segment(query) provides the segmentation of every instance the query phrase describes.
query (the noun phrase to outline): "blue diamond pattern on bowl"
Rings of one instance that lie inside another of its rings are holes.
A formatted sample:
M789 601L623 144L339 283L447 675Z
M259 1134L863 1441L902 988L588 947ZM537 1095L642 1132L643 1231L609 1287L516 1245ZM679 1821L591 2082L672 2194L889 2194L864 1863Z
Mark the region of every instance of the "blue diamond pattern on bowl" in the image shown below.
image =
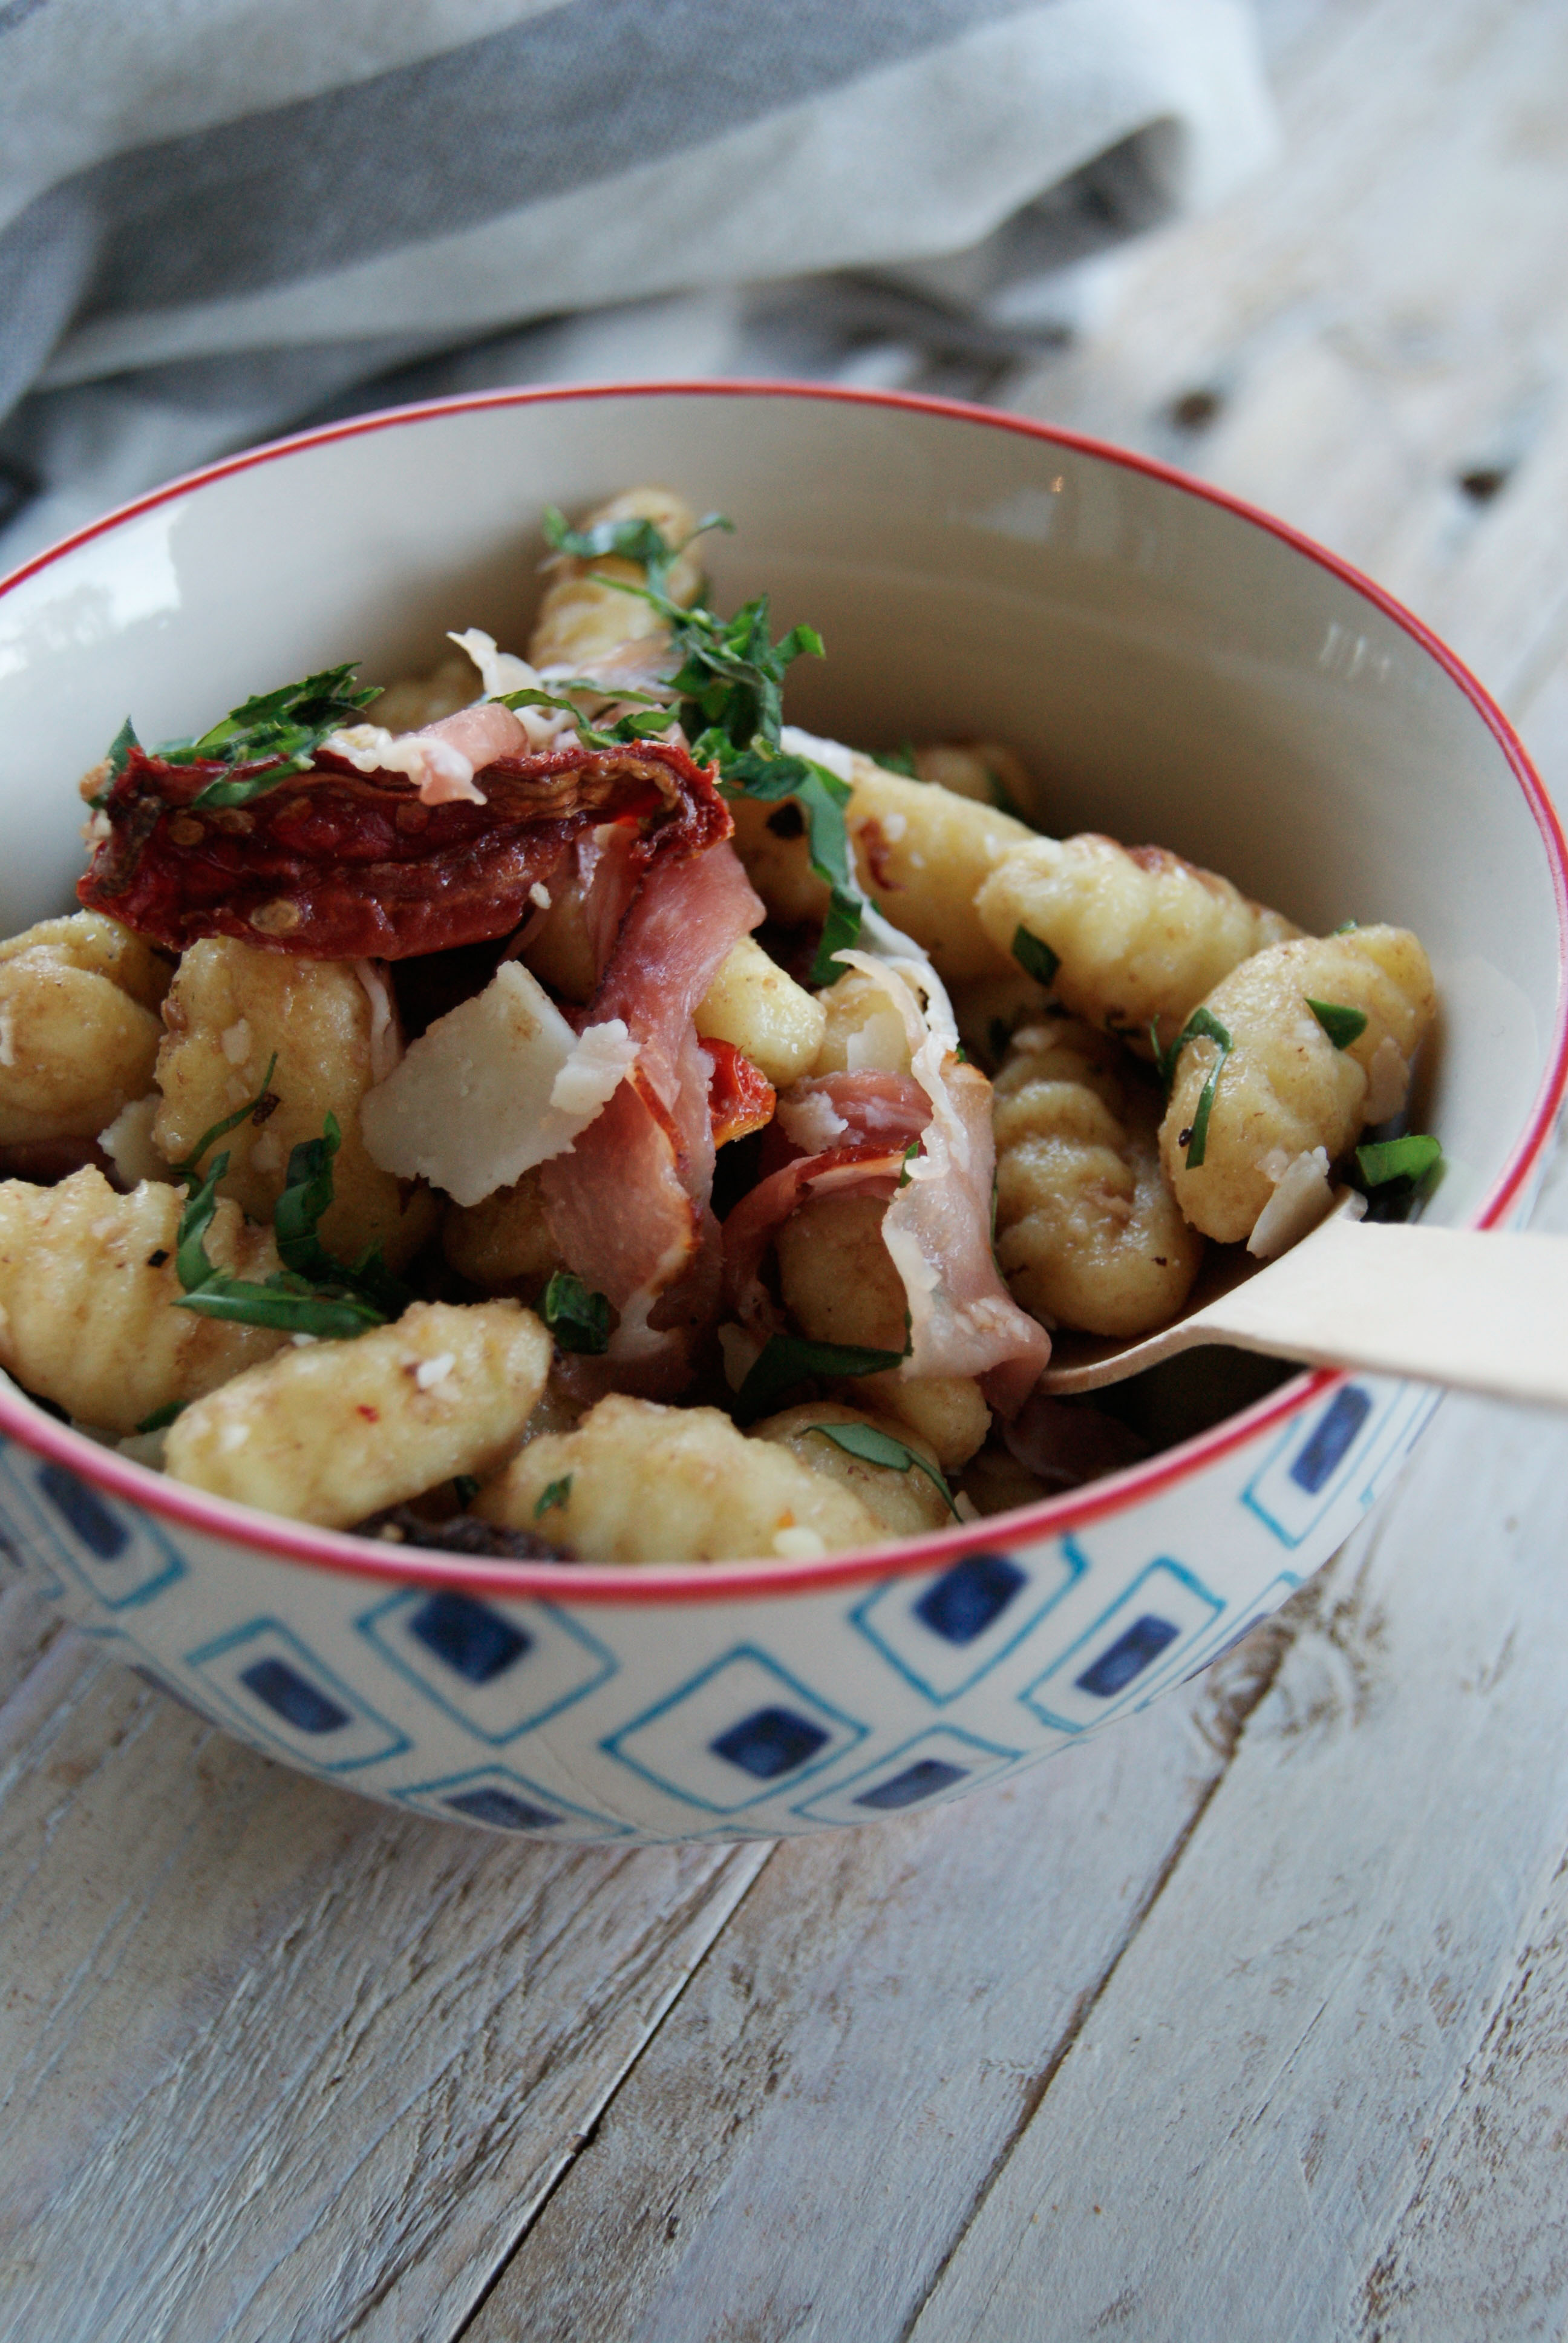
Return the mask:
M888 1581L850 1612L851 1622L906 1680L933 1703L943 1705L969 1689L1015 1648L1085 1572L1087 1558L1070 1537L1014 1554L980 1553L928 1576Z
M749 1644L729 1652L600 1744L609 1755L685 1802L718 1813L737 1812L776 1787L789 1788L845 1753L865 1735L866 1727L816 1694L769 1655Z
M733 1725L709 1745L719 1755L763 1782L795 1771L828 1742L829 1735L822 1727L790 1710L775 1705L759 1710Z
M351 1722L351 1714L286 1660L269 1655L239 1671L238 1680L282 1720L298 1732L314 1735L335 1733Z
M253 1620L187 1655L186 1662L217 1702L240 1717L249 1736L265 1738L322 1771L344 1774L408 1748L407 1737L384 1718L332 1669L274 1619Z
M1349 1483L1363 1473L1391 1410L1387 1401L1379 1407L1372 1392L1356 1383L1343 1385L1321 1409L1291 1425L1243 1493L1242 1502L1291 1549L1301 1544L1344 1493ZM1377 1390L1391 1393L1397 1407L1398 1387L1379 1385Z
M1027 1574L1010 1555L980 1552L964 1557L928 1587L912 1606L916 1614L933 1633L955 1646L969 1646L992 1625L1028 1582Z
M8 1443L0 1445L0 1507L23 1549L61 1565L108 1610L118 1611L150 1601L186 1574L186 1563L150 1514L121 1512L64 1466Z
M1076 1687L1102 1701L1113 1698L1158 1657L1181 1633L1178 1624L1149 1612L1137 1617L1109 1647L1103 1650L1076 1681Z
M792 1811L809 1820L825 1824L862 1824L884 1815L913 1812L947 1795L968 1791L1014 1765L1020 1754L948 1725L932 1726L881 1756L849 1777L797 1805Z
M397 1801L446 1822L457 1816L493 1830L568 1842L590 1842L628 1835L630 1827L620 1819L582 1807L508 1767L492 1765L396 1791Z
M530 1649L532 1639L488 1604L460 1594L442 1590L420 1603L407 1621L407 1633L472 1685L483 1685L507 1670Z
M477 1739L497 1746L532 1728L608 1680L618 1664L610 1652L581 1625L548 1603L479 1599L446 1591L409 1590L396 1594L357 1619L356 1625L379 1656Z
M1066 1733L1081 1732L1099 1721L1133 1694L1143 1698L1222 1614L1225 1606L1183 1564L1163 1558L1150 1564L1060 1660L1020 1695L1025 1704L1042 1722Z

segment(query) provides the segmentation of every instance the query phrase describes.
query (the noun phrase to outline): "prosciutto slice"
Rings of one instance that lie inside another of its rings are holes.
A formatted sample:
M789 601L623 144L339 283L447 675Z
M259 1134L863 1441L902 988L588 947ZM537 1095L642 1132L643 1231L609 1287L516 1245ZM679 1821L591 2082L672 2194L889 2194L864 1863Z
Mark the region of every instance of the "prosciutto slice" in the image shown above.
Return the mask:
M781 1101L778 1127L786 1132L819 1130L829 1141L813 1151L799 1153L760 1181L730 1212L723 1229L726 1298L743 1324L762 1337L775 1329L778 1314L759 1274L763 1259L778 1231L807 1198L835 1193L857 1193L889 1199L895 1193L910 1142L917 1141L930 1119L930 1101L912 1077L878 1071L811 1077L795 1084Z
M663 861L650 870L618 939L602 982L583 1016L586 1023L620 1018L639 1046L637 1067L569 1152L545 1165L541 1176L551 1232L571 1270L612 1302L621 1316L610 1355L629 1363L668 1353L674 1370L684 1356L679 1326L710 1314L718 1301L717 1229L709 1207L715 1150L708 1107L711 1064L696 1036L692 1013L735 941L762 920L764 910L731 848L725 842L693 859Z
M222 935L307 958L397 960L505 936L531 912L530 890L570 870L575 845L606 824L627 829L623 877L631 884L658 866L699 855L729 837L733 824L712 777L676 744L657 742L592 752L575 743L538 753L505 752L477 770L473 792L427 803L410 774L378 769L361 773L347 758L319 751L314 770L286 779L242 805L196 808L192 802L210 783L266 778L264 769L166 762L134 748L106 800L106 830L78 888L79 899L176 952L202 937ZM432 727L454 756L485 752L512 712L482 706Z
M908 1378L947 1375L979 1378L989 1403L1006 1420L1018 1412L1050 1358L1050 1338L1043 1328L1015 1303L999 1274L990 1236L995 1164L990 1083L959 1057L950 1008L934 970L896 930L867 921L872 941L883 933L885 957L852 950L838 956L882 985L901 1012L910 1043L913 1075L930 1103L920 1150L883 1217L882 1238L905 1286L910 1319L911 1351L899 1373ZM927 997L923 1013L912 984Z

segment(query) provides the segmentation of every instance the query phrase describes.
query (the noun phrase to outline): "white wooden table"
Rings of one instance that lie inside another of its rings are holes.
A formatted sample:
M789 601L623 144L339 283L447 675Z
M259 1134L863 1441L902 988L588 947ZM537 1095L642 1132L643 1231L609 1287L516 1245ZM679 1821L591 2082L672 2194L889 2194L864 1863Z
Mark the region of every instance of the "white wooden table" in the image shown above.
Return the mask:
M1563 2334L1568 2317L1568 1427L1525 1413L1451 1400L1392 1501L1292 1606L1198 1684L1034 1776L924 1817L781 1845L618 1853L515 1844L404 1818L310 1784L236 1746L55 1624L14 1583L0 1596L0 2334L7 2343L317 2343L326 2338L594 2343L959 2343L959 2338L1352 2338L1462 2343ZM1268 0L1290 146L1279 166L1220 216L1141 246L1097 335L1006 393L1010 403L1170 457L1286 515L1381 578L1444 632L1499 695L1568 797L1568 6L1563 0ZM1568 1170L1549 1180L1539 1218L1568 1229Z

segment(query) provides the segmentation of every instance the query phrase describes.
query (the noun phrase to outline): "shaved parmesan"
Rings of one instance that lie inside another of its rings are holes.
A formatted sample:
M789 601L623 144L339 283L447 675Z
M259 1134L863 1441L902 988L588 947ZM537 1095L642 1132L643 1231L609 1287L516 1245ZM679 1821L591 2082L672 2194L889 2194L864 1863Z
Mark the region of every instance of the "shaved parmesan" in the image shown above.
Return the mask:
M1260 1213L1248 1240L1247 1251L1258 1259L1275 1259L1307 1235L1332 1209L1335 1200L1330 1182L1330 1166L1325 1149L1321 1146L1300 1153L1277 1175L1267 1163L1263 1165L1277 1179L1273 1193ZM1358 1218L1365 1212L1365 1199L1347 1196L1344 1206L1350 1217Z
M634 1065L638 1050L622 1020L609 1020L577 1035L534 977L519 961L504 962L485 990L430 1026L386 1081L372 1088L361 1104L361 1128L368 1153L380 1168L400 1178L425 1177L464 1206L475 1204L539 1163L567 1151L602 1109Z

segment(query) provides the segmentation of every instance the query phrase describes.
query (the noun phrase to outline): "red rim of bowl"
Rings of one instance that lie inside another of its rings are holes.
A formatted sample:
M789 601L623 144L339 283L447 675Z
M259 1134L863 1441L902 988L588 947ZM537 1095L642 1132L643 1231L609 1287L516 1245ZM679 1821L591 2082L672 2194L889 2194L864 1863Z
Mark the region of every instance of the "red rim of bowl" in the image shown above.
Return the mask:
M1338 1370L1312 1370L1292 1379L1275 1393L1155 1458L1037 1505L892 1545L795 1562L615 1565L487 1562L427 1549L408 1550L294 1523L176 1484L57 1423L18 1394L0 1390L0 1430L133 1506L161 1514L192 1531L261 1549L281 1559L387 1583L436 1585L483 1594L646 1604L814 1592L845 1583L923 1572L980 1548L1055 1536L1139 1504L1262 1435L1347 1380ZM471 394L381 410L264 444L177 478L87 525L0 579L0 598L85 544L151 509L235 474L333 441L488 408L606 398L787 397L887 408L1014 433L1141 473L1219 508L1278 538L1356 591L1425 650L1469 701L1498 743L1534 818L1552 875L1558 921L1559 985L1551 1056L1523 1133L1499 1182L1467 1224L1493 1228L1507 1215L1539 1162L1568 1088L1568 844L1545 789L1511 725L1467 668L1421 620L1352 566L1270 514L1157 460L1075 432L963 402L807 383L681 381L552 386Z

